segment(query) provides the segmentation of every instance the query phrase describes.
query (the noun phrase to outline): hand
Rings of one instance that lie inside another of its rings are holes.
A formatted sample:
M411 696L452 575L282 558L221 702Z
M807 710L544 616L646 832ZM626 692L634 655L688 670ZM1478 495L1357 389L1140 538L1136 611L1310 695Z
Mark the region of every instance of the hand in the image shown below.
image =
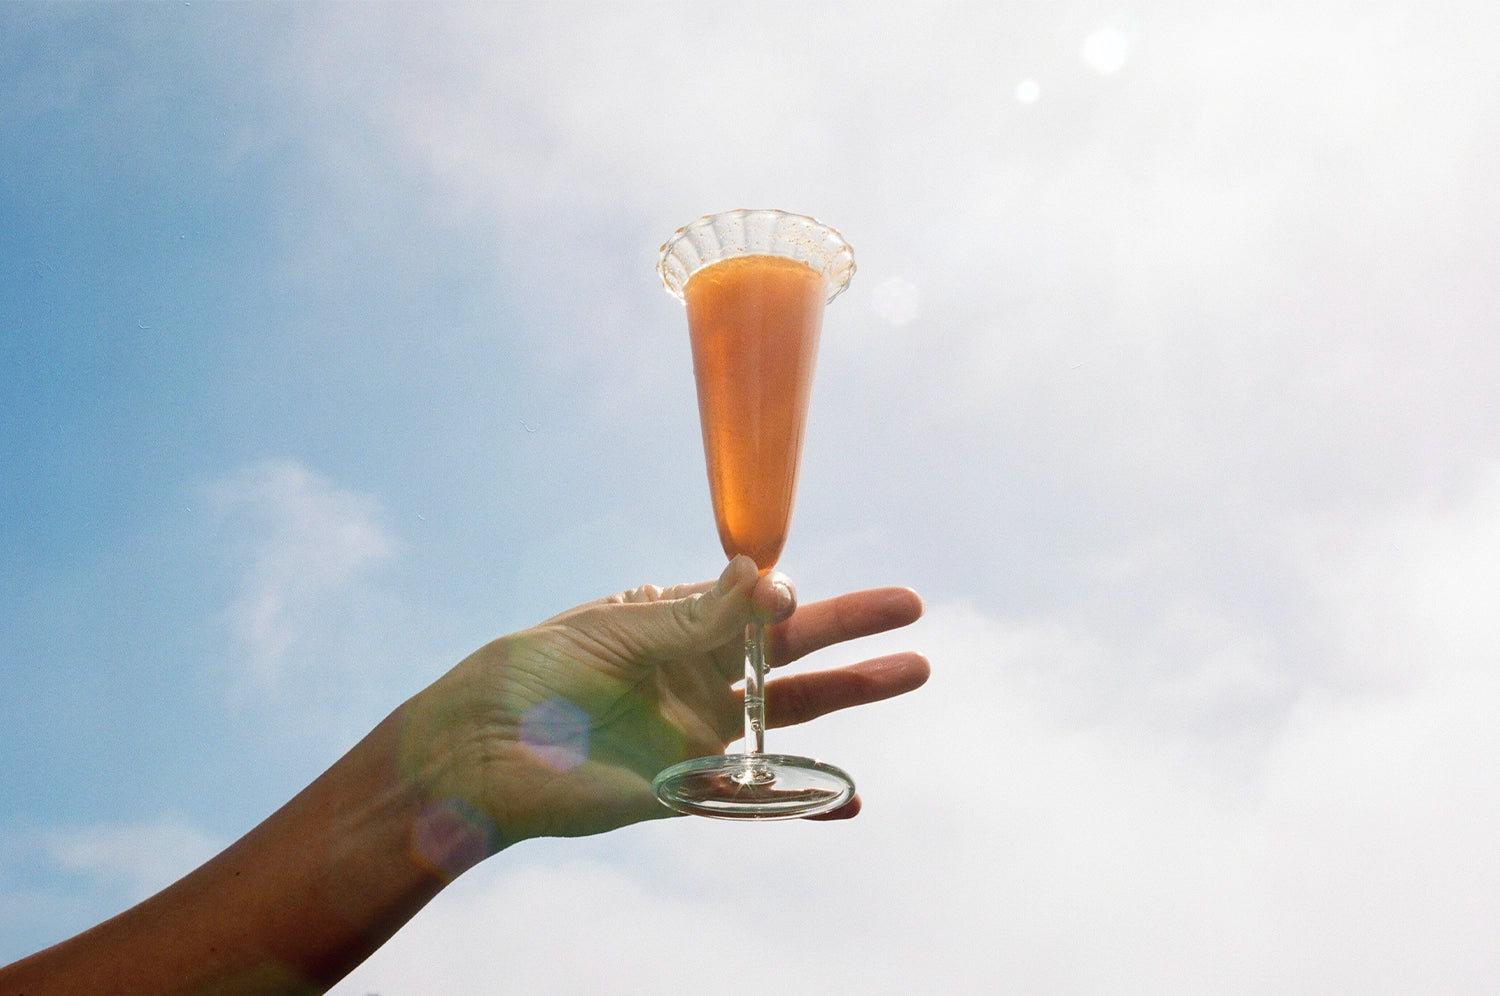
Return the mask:
M459 804L488 823L492 850L531 836L580 836L670 814L649 789L657 772L689 757L720 753L743 732L742 693L733 687L741 677L744 627L753 619L775 624L768 629L768 659L774 668L832 644L909 624L921 616L922 601L909 589L887 588L853 593L797 609L792 585L779 575L759 576L753 563L743 556L730 563L719 580L664 589L647 586L577 607L535 627L489 643L408 703L403 720L402 767L436 799ZM794 725L838 709L882 699L920 687L929 674L926 659L907 652L832 670L778 678L767 683L768 726ZM828 817L850 817L858 811L858 799Z

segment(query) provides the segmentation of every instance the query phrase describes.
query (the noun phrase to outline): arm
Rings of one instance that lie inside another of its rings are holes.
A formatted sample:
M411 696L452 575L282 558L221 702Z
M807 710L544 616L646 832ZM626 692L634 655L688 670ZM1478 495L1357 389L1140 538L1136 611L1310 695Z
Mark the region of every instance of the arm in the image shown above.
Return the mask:
M418 784L395 774L403 706L280 810L214 858L162 892L86 932L0 971L0 994L89 993L322 992L370 954L443 887L445 879L416 858L411 849L413 830L427 800Z
M906 589L881 589L844 596L798 610L789 587L740 559L716 582L667 589L643 588L584 606L482 648L398 709L305 790L224 852L158 895L72 939L0 970L0 996L72 993L322 992L367 957L458 874L498 850L531 836L589 834L670 813L649 792L654 773L683 758L718 752L739 735L738 638L750 617L785 620L771 631L772 663L786 663L822 646L908 624L921 614L921 602ZM783 726L909 690L926 680L927 663L912 653L780 679L769 684L770 723ZM857 800L832 816L849 817L859 810Z

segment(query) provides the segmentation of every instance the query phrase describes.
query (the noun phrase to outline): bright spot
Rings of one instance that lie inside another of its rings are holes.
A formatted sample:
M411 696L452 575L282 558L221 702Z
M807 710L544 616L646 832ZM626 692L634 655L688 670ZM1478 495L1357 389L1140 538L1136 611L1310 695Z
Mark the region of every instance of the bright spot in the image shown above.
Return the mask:
M1020 82L1015 89L1015 99L1020 103L1029 105L1035 103L1040 95L1040 85L1035 79L1028 78Z
M460 802L430 804L419 813L413 827L411 844L412 852L422 865L450 880L487 857L495 848L493 831L488 821Z
M920 301L920 293L914 284L902 277L892 277L878 284L871 292L871 304L876 313L883 319L893 326L901 326L909 323L917 317Z
M540 761L556 771L567 771L582 763L588 757L590 721L584 712L566 701L553 698L529 709L522 716L520 738L523 745Z
M1082 49L1082 57L1084 62L1098 73L1108 75L1115 73L1123 66L1128 56L1131 43L1130 35L1114 27L1104 24L1089 34L1084 41Z

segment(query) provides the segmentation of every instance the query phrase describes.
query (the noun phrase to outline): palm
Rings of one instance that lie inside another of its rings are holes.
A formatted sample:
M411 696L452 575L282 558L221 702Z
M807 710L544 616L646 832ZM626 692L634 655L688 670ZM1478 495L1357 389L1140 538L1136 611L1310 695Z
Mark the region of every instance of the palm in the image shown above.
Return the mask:
M549 835L574 835L598 832L639 820L670 815L650 791L654 774L686 758L722 752L733 736L741 706L732 684L741 649L735 636L712 648L664 656L653 649L670 641L652 630L657 618L632 609L702 590L702 586L663 592L650 588L583 606L503 641L504 676L497 689L497 713L519 736L490 783L514 785L520 777L528 787L524 814L507 804L512 820ZM560 824L542 814L567 814L568 821Z
M711 582L660 590L650 586L585 605L479 649L415 702L407 738L414 756L440 758L440 772L428 782L444 797L457 797L492 820L502 845L533 836L577 836L671 814L650 791L656 773L686 758L721 753L740 731L741 698L733 686L739 676L744 625L773 598L765 581L758 588L753 570L727 594L718 593ZM902 588L852 594L810 606L768 633L781 663L828 644L910 623L921 613L920 600ZM771 722L778 725L804 721L821 713L903 692L926 680L926 662L914 654L784 679L775 686L786 694Z

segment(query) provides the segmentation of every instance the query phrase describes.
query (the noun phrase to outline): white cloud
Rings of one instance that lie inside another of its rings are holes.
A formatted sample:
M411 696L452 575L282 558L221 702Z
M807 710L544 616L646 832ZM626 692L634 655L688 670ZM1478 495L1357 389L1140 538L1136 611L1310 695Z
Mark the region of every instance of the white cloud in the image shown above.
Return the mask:
M568 333L543 341L567 365L598 366L585 403L621 411L663 389L660 350L640 347L642 333L669 311L650 312L652 251L671 227L708 210L767 198L825 215L854 240L862 271L829 320L819 394L844 370L858 371L857 387L837 397L851 424L868 426L893 409L908 413L910 463L929 453L966 469L967 489L948 489L940 512L973 520L959 496L1004 489L1035 509L1066 493L1081 507L1044 524L1063 534L1099 521L1098 505L1178 514L1170 502L1205 504L1230 487L1242 502L1323 502L1332 491L1377 506L1415 479L1432 479L1495 441L1493 431L1466 432L1474 405L1497 392L1494 336L1477 316L1493 311L1495 294L1470 220L1494 215L1493 187L1480 165L1496 116L1477 95L1495 76L1486 51L1443 21L1335 4L1284 10L1143 10L1116 25L1043 5L1002 11L966 5L920 16L893 6L732 14L668 7L652 17L584 5L547 22L503 8L423 16L419 35L398 15L310 25L284 66L320 115L364 94L381 113L336 116L376 130L383 147L412 166L426 208L472 221L518 296L564 315ZM1083 40L1103 38L1130 69L1100 76L1077 59ZM936 470L911 463L891 486L914 515ZM1013 97L1018 67L1046 87L1047 101L1024 108ZM299 245L338 245L345 219L336 215ZM340 183L366 175L327 141ZM973 544L991 554L1004 542L981 526ZM832 47L861 54L855 61L826 58Z
M51 865L60 871L86 877L130 905L160 890L222 850L223 844L177 814L165 814L149 822L108 824L50 831L43 835L42 846Z
M876 285L870 293L870 304L878 316L891 325L897 327L908 325L919 316L921 299L920 291L916 285L909 280L899 276L885 279Z
M1282 692L1251 713L1252 736L1227 736L1211 722L1237 695L1258 698L1255 661L1275 653L1224 628L1231 615L1162 620L1163 650L1183 658L1172 674L1143 671L1132 633L1088 634L1085 617L992 618L965 606L934 606L918 632L875 639L866 653L917 643L935 662L931 685L907 699L778 736L787 746L822 745L861 780L868 811L851 825L742 827L679 821L633 829L605 842L538 842L501 856L442 899L347 983L343 991L444 992L479 988L496 977L530 991L687 989L707 978L772 964L779 991L1192 993L1483 992L1500 974L1500 865L1492 841L1500 819L1500 623L1500 575L1479 568L1500 558L1500 474L1454 504L1294 535L1288 542L1304 572L1296 599L1327 626L1318 649L1333 660L1274 677Z
M174 811L137 822L116 822L79 826L58 826L42 829L8 829L0 835L0 933L6 949L0 960L22 956L85 929L159 891L221 850L224 843L199 828L191 819Z
M1447 500L1430 494L1409 500L1392 509L1349 520L1327 515L1293 521L1287 536L1305 567L1311 589L1328 609L1323 618L1331 638L1345 649L1349 670L1330 674L1330 682L1384 692L1397 692L1418 686L1435 674L1455 677L1492 671L1500 648L1500 618L1494 610L1497 593L1495 558L1500 549L1500 469L1492 464L1466 490Z
M335 598L345 595L394 549L394 542L381 523L380 507L374 499L339 486L292 460L243 467L210 484L206 494L231 545L238 589L227 615L230 628L245 649L249 680L264 688L275 687L298 645L327 627L327 615L350 614L335 611Z

